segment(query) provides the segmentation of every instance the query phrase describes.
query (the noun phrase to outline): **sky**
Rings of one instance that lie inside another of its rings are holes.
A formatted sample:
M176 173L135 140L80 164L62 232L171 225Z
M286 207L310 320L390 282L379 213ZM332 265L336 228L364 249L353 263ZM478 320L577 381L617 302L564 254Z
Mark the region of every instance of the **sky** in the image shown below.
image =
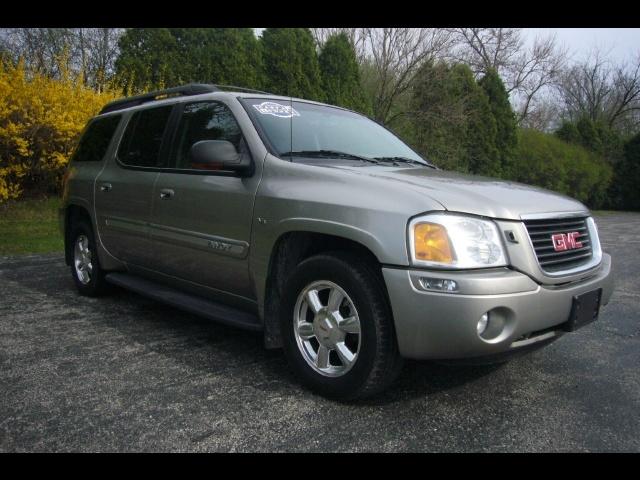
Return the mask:
M615 63L620 63L633 60L640 52L640 28L525 28L522 33L527 40L532 42L537 35L545 36L555 33L558 43L567 47L574 60L579 60L587 56L594 47L602 49L603 53L609 52L608 58Z
M615 63L620 63L631 60L640 54L640 28L523 28L522 33L527 42L532 42L537 35L545 36L555 33L558 43L566 46L575 61L579 60L587 56L594 47L602 49L603 53L609 53L608 58ZM255 28L256 34L260 35L264 28Z

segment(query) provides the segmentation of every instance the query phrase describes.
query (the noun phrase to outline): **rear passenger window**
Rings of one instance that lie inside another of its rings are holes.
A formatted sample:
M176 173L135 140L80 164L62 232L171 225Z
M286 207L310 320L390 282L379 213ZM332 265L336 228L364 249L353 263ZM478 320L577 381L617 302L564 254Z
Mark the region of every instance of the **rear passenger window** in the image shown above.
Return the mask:
M94 119L88 126L81 138L71 160L72 162L102 161L108 149L110 142L121 119L121 115L112 115L107 117Z
M206 140L225 140L231 142L239 152L243 151L241 131L232 113L227 106L222 103L213 101L189 103L185 105L177 131L174 150L175 168L184 169L192 169L200 167L191 163L190 152L192 145L199 141Z
M118 159L127 166L154 167L162 167L160 155L160 151L166 126L173 107L173 105L136 111L130 119L122 139L118 152Z

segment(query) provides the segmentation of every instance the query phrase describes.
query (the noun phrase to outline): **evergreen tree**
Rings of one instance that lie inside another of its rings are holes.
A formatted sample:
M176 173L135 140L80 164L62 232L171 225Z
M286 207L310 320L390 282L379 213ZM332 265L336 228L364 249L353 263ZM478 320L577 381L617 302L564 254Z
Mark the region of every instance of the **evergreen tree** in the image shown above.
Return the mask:
M321 72L323 89L328 103L370 114L371 106L367 101L360 82L360 74L355 51L346 34L342 33L328 37L319 56L319 64Z
M574 123L564 120L556 132L554 133L557 137L566 142L576 144L582 144L581 139L580 133L576 127Z
M589 150L596 153L603 154L603 147L600 135L593 121L586 117L582 117L575 125L580 137L580 143Z
M126 31L119 41L119 54L115 63L117 79L126 94L132 94L147 90L155 89L165 86L174 86L179 83L179 76L183 70L176 68L178 61L176 40L168 28L134 28Z
M184 28L186 29L170 29L178 44L179 55L188 74L188 82L196 82L232 85L250 88L259 88L261 84L259 76L261 68L261 59L259 43L251 28Z
M467 116L465 143L467 150L469 168L471 172L491 176L501 176L501 164L500 153L496 147L497 131L496 119L492 113L488 97L478 85L474 78L471 70L467 65L459 64L452 67L452 87L455 93L465 99L465 112Z
M619 167L620 172L615 181L619 182L621 193L621 202L617 207L628 210L640 210L640 133L638 133L627 142L624 146L624 157Z
M218 28L214 29L194 28L135 28L127 30L120 40L120 53L116 63L116 69L120 84L124 87L127 94L175 86L191 82L229 84L246 87L260 88L259 76L261 60L258 41L251 28Z
M469 67L461 64L450 67L443 62L436 64L427 61L420 69L413 88L412 109L411 143L428 158L443 168L495 176L500 174L500 160L496 146L496 123L490 108L487 96L477 84Z
M515 152L517 145L517 123L516 118L509 101L509 96L499 75L494 69L489 69L484 76L478 83L482 88L487 96L491 111L495 119L496 129L496 140L495 144L499 154L501 166L502 176L508 178L511 176L512 172Z
M470 171L465 148L461 139L465 137L466 123L466 116L464 110L464 102L459 98L455 98L450 89L450 68L443 62L436 63L426 62L421 67L415 79L409 108L411 115L407 116L408 124L405 128L409 142L422 154L441 168L466 172Z
M312 34L307 28L267 28L262 32L261 41L263 57L264 89L276 94L299 97L313 100L324 101L318 57Z

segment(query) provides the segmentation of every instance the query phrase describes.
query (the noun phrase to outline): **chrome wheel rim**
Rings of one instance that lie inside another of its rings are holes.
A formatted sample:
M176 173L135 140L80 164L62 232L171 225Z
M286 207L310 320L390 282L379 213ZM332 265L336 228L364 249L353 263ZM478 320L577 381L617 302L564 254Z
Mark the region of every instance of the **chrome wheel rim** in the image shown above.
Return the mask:
M323 280L314 282L303 289L299 295L294 310L294 335L300 352L305 360L313 370L325 376L336 377L346 374L357 361L361 342L361 327L358 314L353 302L344 290L335 283Z
M91 276L93 267L92 264L92 255L89 248L88 239L85 235L79 235L76 240L74 250L74 265L77 277L80 282L85 285L91 281Z

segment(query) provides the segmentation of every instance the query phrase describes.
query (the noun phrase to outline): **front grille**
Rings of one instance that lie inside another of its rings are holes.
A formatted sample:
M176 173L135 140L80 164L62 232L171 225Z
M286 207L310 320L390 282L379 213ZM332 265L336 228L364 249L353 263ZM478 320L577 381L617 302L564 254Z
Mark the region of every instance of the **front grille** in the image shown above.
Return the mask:
M535 251L541 269L546 272L553 273L569 270L588 263L592 257L592 240L590 236L585 217L572 218L547 219L525 220L524 222ZM563 251L555 251L551 235L568 232L579 232L578 241L582 243L582 247Z

